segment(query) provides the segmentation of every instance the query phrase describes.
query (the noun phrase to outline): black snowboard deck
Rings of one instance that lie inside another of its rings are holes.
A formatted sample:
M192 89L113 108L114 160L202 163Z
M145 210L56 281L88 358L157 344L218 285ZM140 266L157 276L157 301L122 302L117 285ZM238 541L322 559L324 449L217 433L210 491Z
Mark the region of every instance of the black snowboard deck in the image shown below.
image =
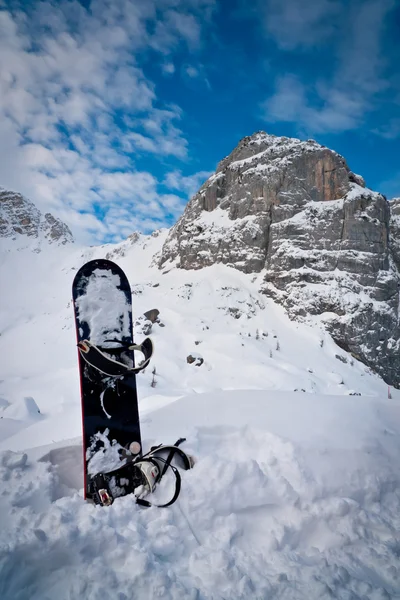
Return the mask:
M97 474L95 469L105 470L103 456L107 447L113 448L114 463L109 465L110 469L115 468L115 459L116 449L122 447L128 448L134 442L140 445L135 447L141 450L141 438L137 396L136 377L134 373L129 373L121 377L108 377L89 365L78 351L81 390L84 463L84 482L85 498L90 496L90 476ZM76 325L77 341L89 340L114 359L134 367L134 355L132 350L122 349L118 341L128 345L133 345L131 291L127 277L119 266L107 259L95 259L83 265L76 274L73 284L73 297ZM100 452L101 458L100 463L96 456Z

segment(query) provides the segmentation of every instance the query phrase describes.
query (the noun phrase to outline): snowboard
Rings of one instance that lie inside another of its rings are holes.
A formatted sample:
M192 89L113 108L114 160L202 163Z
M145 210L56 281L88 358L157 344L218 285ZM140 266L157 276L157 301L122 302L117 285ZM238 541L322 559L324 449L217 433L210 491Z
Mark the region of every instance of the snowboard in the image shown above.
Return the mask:
M111 471L121 466L127 455L141 455L141 438L135 373L128 372L121 376L110 376L88 363L84 358L82 352L78 352L82 410L84 468L84 493L86 499L91 499L93 495L92 480L96 474ZM133 346L131 289L126 276L119 266L107 259L96 259L87 263L80 268L73 281L73 300L78 344L86 341L101 349L103 360L110 359L135 368L134 351L127 346Z

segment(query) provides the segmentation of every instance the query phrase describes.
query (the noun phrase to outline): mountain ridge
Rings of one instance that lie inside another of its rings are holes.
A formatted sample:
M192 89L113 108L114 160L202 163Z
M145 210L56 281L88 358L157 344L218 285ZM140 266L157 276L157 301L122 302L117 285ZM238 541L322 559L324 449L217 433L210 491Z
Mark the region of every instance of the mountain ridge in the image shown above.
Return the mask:
M31 201L21 194L4 188L0 186L0 238L10 238L14 240L27 238L38 242L42 239L51 244L64 245L69 243L73 243L73 236L68 226L59 219L48 213L43 214Z

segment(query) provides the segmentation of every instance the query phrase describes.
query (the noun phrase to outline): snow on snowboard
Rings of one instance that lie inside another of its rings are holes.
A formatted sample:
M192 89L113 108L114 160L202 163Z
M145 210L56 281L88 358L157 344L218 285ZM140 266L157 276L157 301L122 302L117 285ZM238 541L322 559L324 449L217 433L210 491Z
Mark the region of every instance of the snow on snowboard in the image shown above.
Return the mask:
M153 347L149 337L140 345L134 345L132 330L132 310L130 285L122 269L113 262L103 259L96 259L85 264L76 274L73 284L73 298L78 346L82 409L84 465L84 493L86 498L103 505L110 505L115 497L142 490L145 494L153 491L167 470L171 469L175 477L175 491L171 500L161 506L168 506L176 500L180 491L180 476L178 470L170 463L175 456L179 457L181 466L186 469L193 467L193 460L178 447L183 440L179 440L174 446L157 446L143 456L137 397L136 373L145 368L151 359ZM145 358L139 366L135 366L134 350L140 350ZM138 496L135 501L145 506L152 505Z

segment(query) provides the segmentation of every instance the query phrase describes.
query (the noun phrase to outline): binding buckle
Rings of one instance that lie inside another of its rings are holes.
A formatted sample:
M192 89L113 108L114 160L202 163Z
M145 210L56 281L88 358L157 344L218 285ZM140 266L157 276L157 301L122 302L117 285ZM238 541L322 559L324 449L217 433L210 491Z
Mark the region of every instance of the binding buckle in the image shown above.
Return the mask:
M97 493L101 503L104 506L108 506L112 504L113 500L112 498L106 489L99 489Z
M114 499L109 488L108 480L101 472L93 477L91 483L93 491L94 500L96 504L100 504L103 506L109 506L113 503Z

